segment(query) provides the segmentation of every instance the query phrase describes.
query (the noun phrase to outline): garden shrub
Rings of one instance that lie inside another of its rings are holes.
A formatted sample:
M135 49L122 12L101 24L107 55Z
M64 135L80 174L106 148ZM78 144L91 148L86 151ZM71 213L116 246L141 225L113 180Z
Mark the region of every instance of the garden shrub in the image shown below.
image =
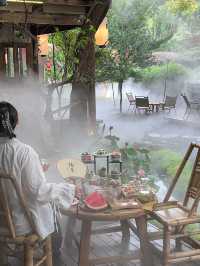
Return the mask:
M187 75L187 70L183 65L175 63L176 62L170 62L172 63L168 63L168 67L167 64L157 65L150 66L143 69L134 68L130 71L130 75L135 78L136 81L140 81L146 83L150 83L161 80L167 79L171 80L176 79L179 77Z
M151 163L151 169L160 177L162 177L165 184L168 185L170 184L172 180L175 175L179 165L181 162L183 158L183 154L178 153L174 151L167 149L162 149L160 150L153 151L150 153ZM184 195L192 170L192 162L188 161L181 175L177 184L175 193L179 200Z

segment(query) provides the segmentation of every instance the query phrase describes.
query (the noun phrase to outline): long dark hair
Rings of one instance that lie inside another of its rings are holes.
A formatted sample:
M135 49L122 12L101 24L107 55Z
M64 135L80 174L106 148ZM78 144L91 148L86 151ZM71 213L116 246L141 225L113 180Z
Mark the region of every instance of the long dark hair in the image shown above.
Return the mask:
M0 102L0 137L8 137L11 139L15 137L17 136L14 134L14 130L18 121L18 113L14 106L7 102Z

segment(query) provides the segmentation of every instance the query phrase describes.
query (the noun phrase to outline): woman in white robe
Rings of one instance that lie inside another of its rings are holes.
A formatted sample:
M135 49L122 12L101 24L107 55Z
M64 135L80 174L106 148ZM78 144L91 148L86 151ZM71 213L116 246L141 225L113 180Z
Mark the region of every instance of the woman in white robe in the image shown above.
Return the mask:
M61 204L67 208L72 204L75 194L75 188L73 185L66 183L55 184L47 182L41 164L38 154L34 150L33 148L23 143L17 139L14 133L14 130L18 121L18 115L16 109L10 104L6 102L0 102L0 170L7 174L11 174L15 178L18 185L21 189L25 197L27 205L31 214L37 233L41 238L45 238L56 230L56 220L55 213L51 205L57 206ZM21 208L16 195L12 190L11 186L7 185L7 187L9 198L9 202L13 213L13 218L17 235L23 235L31 233L31 228L25 216L23 209Z

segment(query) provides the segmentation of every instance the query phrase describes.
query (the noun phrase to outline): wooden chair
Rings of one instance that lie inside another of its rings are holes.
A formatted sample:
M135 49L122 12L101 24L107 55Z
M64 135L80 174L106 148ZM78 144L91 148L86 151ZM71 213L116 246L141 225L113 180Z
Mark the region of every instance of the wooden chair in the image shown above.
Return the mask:
M142 110L146 112L144 113L152 112L152 107L149 103L149 99L148 97L140 96L135 96L135 103L136 107L135 111L139 111Z
M200 231L197 231L190 233L186 230L189 224L196 224L200 223L200 216L197 211L200 198L200 145L195 144L191 143L179 167L171 185L164 199L163 203L157 204L152 212L150 212L150 216L160 224L163 228L162 232L158 232L149 233L149 237L151 241L161 239L163 242L163 250L161 251L156 247L155 242L152 242L153 249L161 253L163 261L162 266L168 266L174 263L185 261L191 261L195 260L200 259L200 242L194 238L195 234L200 233ZM196 157L191 174L184 199L182 203L174 201L170 201L170 198L174 190L178 180L189 158L192 154L195 149L196 151ZM188 250L183 250L182 248L184 243L191 248ZM175 242L174 251L172 248L172 238Z
M176 106L177 96L174 97L170 96L166 96L165 101L165 102L160 105L162 105L162 109L164 110L168 110L170 112L173 108L176 112Z
M128 112L131 108L132 105L133 107L133 111L135 108L135 100L132 93L130 92L128 93L126 93L126 94L129 104Z
M51 236L47 237L45 240L41 240L39 236L34 232L36 232L35 227L33 223L23 195L18 186L14 178L11 176L0 173L0 250L1 248L0 257L0 265L8 265L7 261L8 257L17 257L23 260L21 265L28 266L40 266L38 265L52 266L52 257ZM27 235L21 236L16 235L15 227L12 216L12 211L9 206L8 188L16 194L20 204L24 211L24 213L32 229L32 233Z

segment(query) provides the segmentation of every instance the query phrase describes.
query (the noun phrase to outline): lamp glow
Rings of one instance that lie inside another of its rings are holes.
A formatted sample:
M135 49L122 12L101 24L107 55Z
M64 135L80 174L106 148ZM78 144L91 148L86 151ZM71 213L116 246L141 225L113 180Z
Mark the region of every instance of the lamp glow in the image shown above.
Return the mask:
M48 34L43 34L45 35L38 35L38 41L39 51L39 55L43 56L47 56L48 54Z
M107 26L107 19L106 17L100 25L95 35L95 39L96 45L101 46L99 47L104 47L106 46L108 42L108 38L109 34Z

